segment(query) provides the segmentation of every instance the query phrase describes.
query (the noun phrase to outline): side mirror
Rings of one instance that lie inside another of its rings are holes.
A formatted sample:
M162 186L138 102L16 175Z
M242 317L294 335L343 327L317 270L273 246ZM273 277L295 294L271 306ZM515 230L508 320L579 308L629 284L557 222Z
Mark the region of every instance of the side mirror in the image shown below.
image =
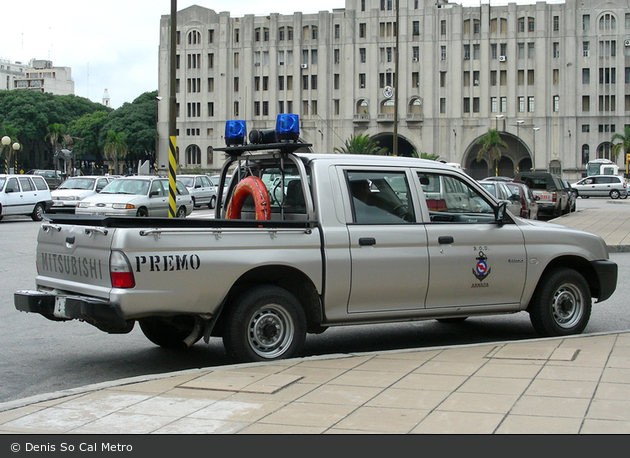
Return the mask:
M500 201L499 205L496 207L495 212L495 222L500 223L498 224L503 224L506 213L507 202L505 201Z

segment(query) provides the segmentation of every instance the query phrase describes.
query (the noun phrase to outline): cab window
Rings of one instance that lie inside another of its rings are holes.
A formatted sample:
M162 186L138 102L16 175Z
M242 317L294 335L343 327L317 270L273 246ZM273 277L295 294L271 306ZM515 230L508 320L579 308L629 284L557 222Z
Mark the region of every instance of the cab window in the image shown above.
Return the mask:
M404 172L380 171L346 171L346 177L351 203L353 222L359 224L404 224L416 221L408 181Z

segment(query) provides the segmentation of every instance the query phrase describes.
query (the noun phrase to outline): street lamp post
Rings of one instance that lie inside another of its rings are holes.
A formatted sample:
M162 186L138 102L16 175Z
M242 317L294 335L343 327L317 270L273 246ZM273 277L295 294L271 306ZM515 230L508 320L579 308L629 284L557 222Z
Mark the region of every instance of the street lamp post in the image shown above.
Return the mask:
M7 148L7 151L11 151L8 148L11 143L11 139L10 137L5 135L6 136L3 136L1 141L3 146L3 149ZM8 152L5 156L4 165L4 173L7 174L8 172Z
M499 128L498 130L498 125L499 119L501 119L505 116L503 115L495 115L496 121L496 129L498 132Z
M525 122L523 121L525 120L518 120L517 118L516 122L517 132L517 141L516 139L517 145L516 143L517 149L516 147L517 153L517 160L519 160L520 156L520 125ZM517 172L520 171L517 165Z
M19 173L18 168L17 154L20 149L21 149L21 145L17 141L13 143L12 147L14 151L14 173L17 174Z
M536 149L536 132L540 130L540 128L538 127L533 127L533 160L532 171L535 171L535 167Z

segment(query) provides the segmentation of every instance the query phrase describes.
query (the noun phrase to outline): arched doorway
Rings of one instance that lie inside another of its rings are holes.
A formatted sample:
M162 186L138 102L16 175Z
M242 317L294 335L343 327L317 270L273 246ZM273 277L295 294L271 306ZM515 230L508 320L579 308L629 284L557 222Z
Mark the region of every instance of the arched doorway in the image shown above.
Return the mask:
M506 132L500 132L500 137L507 145L507 149L501 148L501 158L498 165L498 176L513 177L519 171L530 170L532 161L529 149L517 136ZM479 163L476 158L482 146L476 142L483 136L478 136L468 147L464 155L464 159L462 165L467 172L475 179L481 179L490 176L495 176L496 172L494 166L485 154Z
M393 133L382 133L376 135L371 138L373 141L378 142L379 146L385 148L389 151L389 155L393 154ZM398 138L398 156L413 157L416 150L410 142L404 138L399 135Z

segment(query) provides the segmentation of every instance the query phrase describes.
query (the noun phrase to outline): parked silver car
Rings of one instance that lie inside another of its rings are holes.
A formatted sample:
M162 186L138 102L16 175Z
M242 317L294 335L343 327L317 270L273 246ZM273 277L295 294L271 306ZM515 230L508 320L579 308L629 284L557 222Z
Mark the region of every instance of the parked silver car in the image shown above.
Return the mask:
M98 193L116 178L109 176L78 176L76 177L71 177L64 181L61 185L51 192L53 202L51 208L46 212L51 213L74 213L77 206L80 201L88 197Z
M507 207L512 214L516 216L521 216L521 209L520 196L513 193L511 189L506 186L506 182L500 181L490 181L483 180L478 183L482 186L496 198L499 200L503 200L508 202Z
M570 185L571 187L577 191L577 195L582 198L595 197L609 197L613 199L624 199L628 197L627 189L627 185L625 181L622 177L615 175L598 175L584 178L576 183Z
M116 179L109 184L99 193L86 198L80 202L75 212L77 214L117 216L160 217L167 217L169 213L169 182L166 178L147 176L135 176ZM193 203L189 192L181 182L177 179L176 214L177 218L184 218L193 211Z
M200 175L177 175L177 180L181 181L187 188L192 198L194 207L200 207L203 205L207 205L209 209L213 209L216 205L217 193L217 188L207 175Z

